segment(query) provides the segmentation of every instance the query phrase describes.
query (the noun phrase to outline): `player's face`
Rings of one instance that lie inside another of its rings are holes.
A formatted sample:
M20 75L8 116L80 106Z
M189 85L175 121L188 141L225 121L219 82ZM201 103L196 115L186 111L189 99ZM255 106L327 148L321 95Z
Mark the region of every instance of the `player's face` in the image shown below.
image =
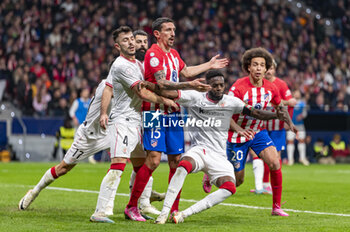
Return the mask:
M148 48L148 40L147 36L141 35L137 35L135 36L136 48L136 59L143 61L144 59L145 54Z
M134 56L135 54L136 48L135 43L135 39L131 31L127 33L120 33L115 44L115 47L119 50L122 55L130 56Z
M256 81L263 80L261 79L265 76L266 70L266 63L264 58L262 57L254 57L256 58L252 58L251 63L248 67L248 71L250 72L250 76Z
M211 86L211 90L209 92L210 98L214 100L220 100L222 97L224 92L225 86L224 78L222 76L218 76L210 79L208 84Z
M161 30L159 34L159 41L168 47L172 47L174 45L175 37L175 31L176 29L174 24L170 22L166 22L168 23L163 23L161 27Z
M275 75L275 70L276 72L274 65L272 65L268 70L265 75L265 78L268 80L272 80L272 79Z

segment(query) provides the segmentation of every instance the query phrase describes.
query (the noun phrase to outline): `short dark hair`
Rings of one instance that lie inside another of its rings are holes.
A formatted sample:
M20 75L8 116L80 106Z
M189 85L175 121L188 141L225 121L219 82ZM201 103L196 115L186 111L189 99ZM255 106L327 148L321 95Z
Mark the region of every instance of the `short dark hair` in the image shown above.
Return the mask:
M169 18L165 17L160 17L162 18L157 18L152 24L152 32L156 31L154 30L161 31L162 25L163 23L167 23L170 22L174 24L175 24L173 20Z
M120 26L120 27L113 31L112 35L113 37L114 42L116 42L117 38L118 38L119 34L124 33L132 32L132 29L128 26Z
M265 63L266 69L267 70L272 66L273 60L272 56L265 48L259 47L257 48L253 48L248 50L243 54L241 62L242 62L242 68L245 72L250 73L248 69L248 67L251 63L252 58L261 57L265 59Z
M148 34L143 30L137 30L133 32L134 37L138 36L136 35L148 36Z
M219 76L224 77L223 73L221 71L217 70L209 70L206 74L206 82L208 83L210 79L215 78L213 77L217 77Z

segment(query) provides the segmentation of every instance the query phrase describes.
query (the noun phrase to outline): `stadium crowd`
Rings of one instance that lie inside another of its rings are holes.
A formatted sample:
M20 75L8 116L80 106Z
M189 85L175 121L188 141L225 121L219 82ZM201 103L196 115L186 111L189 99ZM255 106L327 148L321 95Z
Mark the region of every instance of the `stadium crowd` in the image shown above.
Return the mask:
M134 29L140 28L151 34L151 21L160 16L166 16L175 20L177 28L176 48L189 66L202 63L218 53L230 59L230 64L225 71L227 90L237 78L244 76L239 60L244 51L252 47L262 46L269 50L274 56L278 64L277 74L287 82L292 90L299 89L310 107L315 110L347 111L350 105L350 47L345 39L350 37L350 0L322 1L318 6L309 1L304 1L335 21L335 32L331 35L325 34L325 19L319 19L302 11L298 14L293 13L287 1L237 0L233 1L225 0L202 1L168 0L106 1L38 0L32 1L16 0L5 0L0 3L0 97L11 101L27 115L52 116L63 116L75 99L79 97L81 90L89 88L92 95L99 81L108 75L108 65L116 56L111 32L120 25L128 25ZM328 12L331 6L333 11Z

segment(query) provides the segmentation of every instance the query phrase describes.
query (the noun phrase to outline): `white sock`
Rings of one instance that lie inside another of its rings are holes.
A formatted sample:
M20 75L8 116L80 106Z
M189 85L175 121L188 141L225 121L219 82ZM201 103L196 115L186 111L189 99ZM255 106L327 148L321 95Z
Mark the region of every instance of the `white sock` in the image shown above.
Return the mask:
M51 169L52 168L48 169L42 177L40 181L38 183L33 189L33 194L37 195L38 194L39 194L41 190L45 188L52 183L55 179L52 175L51 173Z
M113 194L117 191L123 171L119 170L114 170L112 169L108 171L108 172L101 182L100 190L98 198L96 207L95 214L105 214L107 206ZM114 205L114 201L113 199L113 203Z
M294 163L294 152L295 148L294 144L287 144L287 154L289 163Z
M254 176L255 178L255 189L258 190L262 190L263 188L263 183L264 167L264 163L262 159L253 159L252 163Z
M186 217L187 217L205 210L214 206L222 202L230 196L233 194L229 191L225 189L219 189L214 192L210 194L203 199L198 202L190 207L183 211L183 216Z
M136 175L136 173L133 169L132 171L129 182L129 187L130 195L135 181Z
M153 178L152 175L149 179L149 180L143 191L143 192L140 197L139 200L140 206L144 207L145 206L149 206L150 204L150 200L152 189L153 182Z
M306 144L304 143L298 143L299 161L300 160L307 160L306 157Z
M175 200L178 194L182 187L186 177L188 173L187 172L184 167L178 167L171 180L169 184L168 188L164 201L163 208L161 212L161 215L168 215Z

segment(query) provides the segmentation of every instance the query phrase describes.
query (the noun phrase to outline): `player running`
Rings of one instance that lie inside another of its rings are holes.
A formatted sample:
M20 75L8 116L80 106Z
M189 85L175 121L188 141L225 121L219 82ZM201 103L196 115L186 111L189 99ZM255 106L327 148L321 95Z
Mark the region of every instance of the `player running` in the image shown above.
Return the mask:
M244 179L244 172L245 164L249 148L253 150L263 161L267 163L270 169L272 191L273 193L273 204L272 215L283 216L290 216L281 209L282 181L282 176L281 167L278 154L273 142L266 132L263 121L241 114L237 114L232 117L235 122L232 126L239 126L233 130L230 129L229 134L227 148L227 157L234 166L238 186L242 184ZM257 109L265 109L270 102L276 109L286 111L281 105L281 98L279 92L273 84L264 78L266 71L272 66L272 57L266 49L260 48L253 48L244 53L242 59L242 67L245 72L249 73L249 76L241 78L234 83L229 91L229 95L237 97ZM243 129L251 128L256 132L255 137L249 141L244 137L235 132ZM292 122L288 122L292 131L296 132L297 130ZM291 121L287 112L285 112L289 120Z
M185 218L192 215L200 212L220 203L236 192L236 184L233 166L227 159L226 154L226 146L225 142L232 115L241 114L265 120L277 117L276 113L256 109L246 104L238 98L223 94L225 87L224 76L220 71L214 70L207 72L206 77L207 83L211 86L211 90L207 93L200 93L192 91L179 91L176 102L183 106L188 107L189 117L187 121L188 125L192 122L193 127L189 127L192 147L184 154L174 175L170 182L166 195L162 211L155 223L160 224L164 224L168 217L170 210L177 195L182 187L186 177L190 173L195 173L201 171L207 174L212 184L215 184L219 189L185 210L181 212L174 212L172 216L173 222L178 223L183 222ZM281 114L280 118L287 121L286 117ZM205 122L209 122L209 127L204 126Z
M168 18L158 18L153 22L152 27L153 34L157 40L147 52L145 58L145 80L153 83L157 83L160 88L175 89L184 88L187 82L179 82L179 76L180 74L187 78L195 76L210 69L217 69L225 67L228 63L228 59L217 59L218 55L213 57L209 62L188 68L176 50L172 49L175 39L175 29L174 21ZM181 155L184 151L184 139L183 128L176 126L172 126L167 128L145 128L143 139L144 147L147 152L147 156L145 164L141 167L136 177L130 200L126 208L126 211L133 207L136 207L139 198L148 180L152 176L152 172L158 167L161 157L162 152L168 155L168 162L170 169L168 181L170 181L176 170ZM163 113L168 115L168 118L173 121L180 120L179 110L167 107L161 104L151 104L144 101L143 106L143 112L159 111L160 117L164 117ZM179 202L180 194L172 207L172 211L177 211Z
M250 191L259 194L263 193L268 194L272 194L272 189L269 180L270 171L268 165L264 162L252 151L253 161L252 163L255 180L255 188ZM265 79L269 81L275 85L280 94L282 104L286 107L288 107L288 111L291 116L293 112L293 108L296 104L296 99L292 97L291 91L285 81L275 76L276 72L277 64L275 60L273 60L272 65L268 70L265 75ZM280 165L282 164L281 159L281 151L286 149L286 132L284 122L277 119L265 121L269 137L270 137L274 144L278 153L280 161ZM274 107L270 104L268 104L267 109L274 111Z

